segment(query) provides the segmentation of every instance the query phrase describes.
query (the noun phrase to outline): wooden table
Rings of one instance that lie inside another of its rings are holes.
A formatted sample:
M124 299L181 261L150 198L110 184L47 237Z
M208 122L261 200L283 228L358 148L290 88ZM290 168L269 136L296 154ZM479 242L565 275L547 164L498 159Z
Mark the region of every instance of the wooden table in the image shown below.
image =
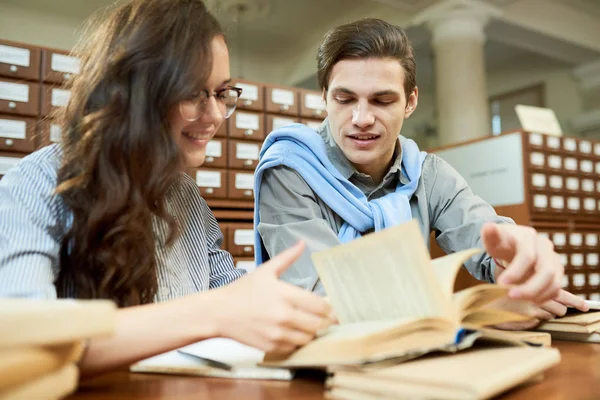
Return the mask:
M146 399L150 400L163 399L209 399L280 400L324 400L323 380L312 377L304 377L287 382L216 379L164 375L136 374L123 371L109 374L84 383L69 400L82 399L114 400L127 399ZM589 344L557 341L553 345L561 351L562 359L561 363L547 372L542 382L512 390L499 398L503 399L567 399L571 400L584 399L600 399L600 344Z

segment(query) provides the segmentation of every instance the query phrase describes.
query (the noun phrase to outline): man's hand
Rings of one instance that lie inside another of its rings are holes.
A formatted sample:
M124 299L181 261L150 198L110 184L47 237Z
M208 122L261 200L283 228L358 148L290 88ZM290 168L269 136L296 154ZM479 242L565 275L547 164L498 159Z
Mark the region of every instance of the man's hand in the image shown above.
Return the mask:
M554 245L549 239L538 236L536 230L529 227L515 225L487 223L482 230L482 238L485 249L488 254L496 259L508 262L504 271L501 266L496 274L498 284L514 286L509 290L509 297L515 299L530 300L540 305L541 314L535 318L544 319L551 317L564 315L567 306L574 307L587 312L587 306L582 299L565 291L561 291L561 284L564 273L564 268L561 264L558 254L554 252Z

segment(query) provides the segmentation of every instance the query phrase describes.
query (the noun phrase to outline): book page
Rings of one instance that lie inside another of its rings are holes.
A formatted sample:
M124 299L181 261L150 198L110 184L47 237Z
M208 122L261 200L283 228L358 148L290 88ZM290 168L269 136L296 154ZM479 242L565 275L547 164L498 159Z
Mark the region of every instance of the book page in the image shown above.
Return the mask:
M449 298L452 297L455 280L459 270L467 260L476 254L481 253L482 250L473 248L461 251L432 260L433 271L442 288L445 297Z
M430 258L416 221L413 221L367 235L352 242L312 254L312 259L333 307L340 324L379 320L392 320L409 317L421 317L444 316L451 312L449 298L444 298L441 289L433 272Z

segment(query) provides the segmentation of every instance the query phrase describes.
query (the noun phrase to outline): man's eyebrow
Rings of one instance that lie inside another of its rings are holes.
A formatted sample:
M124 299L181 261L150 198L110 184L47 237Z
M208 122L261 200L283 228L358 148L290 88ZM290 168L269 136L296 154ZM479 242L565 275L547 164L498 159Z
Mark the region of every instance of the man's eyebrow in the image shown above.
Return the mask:
M372 97L376 97L390 95L399 95L400 93L394 90L382 90L384 91L379 91L373 94Z
M332 89L331 90L331 91L337 93L341 93L351 95L355 95L355 93L350 90L346 88L340 87L336 87Z

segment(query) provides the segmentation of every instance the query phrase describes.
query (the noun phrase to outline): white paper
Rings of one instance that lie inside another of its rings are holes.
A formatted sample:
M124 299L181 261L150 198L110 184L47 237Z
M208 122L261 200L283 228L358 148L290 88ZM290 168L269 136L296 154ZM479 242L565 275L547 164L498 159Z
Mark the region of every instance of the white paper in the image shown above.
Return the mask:
M585 275L583 274L577 274L573 275L573 282L574 286L579 288L585 286Z
M562 284L562 288L564 288L568 287L569 282L568 279L568 275L563 275Z
M594 287L599 285L600 283L600 274L598 273L593 273L588 275L588 285Z
M580 267L583 266L584 260L583 254L577 253L571 255L571 265L576 267Z
M235 123L236 128L246 130L248 129L253 130L260 130L260 115L240 112L237 112L236 115L236 125Z
M253 261L237 261L236 264L236 268L245 270L248 272L250 272L256 269L256 263Z
M5 82L0 82L0 99L12 101L23 102L29 102L29 86L25 84L21 84Z
M580 152L587 154L591 154L592 150L592 143L586 140L581 140L579 143L579 148Z
M281 89L272 89L271 94L271 99L272 103L277 104L292 106L295 104L295 92L287 90Z
M208 171L202 170L204 171L196 171L196 182L199 187L220 188L221 186L221 172L217 171Z
M0 119L0 137L4 138L17 139L26 139L26 121L18 121L12 120Z
M295 123L296 121L290 118L274 117L273 116L272 123L272 130L275 130L287 125L289 125Z
M572 177L568 177L566 181L566 188L569 190L574 191L578 191L579 189L579 179L577 178Z
M571 233L569 237L569 243L571 246L578 247L582 246L583 240L583 235L580 233Z
M13 157L0 156L0 175L4 175L13 167L20 162L21 158Z
M552 136L546 136L546 143L549 148L555 149L559 149L560 147L560 138Z
M600 174L600 162L596 162L595 165L595 170L596 174Z
M553 235L553 239L552 239L555 246L557 246L561 247L565 245L566 245L566 234L562 233L554 233Z
M582 160L581 163L581 171L588 173L593 173L594 170L594 166L592 161L588 160Z
M51 105L57 107L62 107L67 106L71 96L71 92L69 90L59 89L52 89L51 96Z
M580 209L580 202L579 198L573 197L569 197L567 200L567 208L570 210L575 210L575 211Z
M562 165L562 161L560 156L554 155L549 155L548 158L548 165L550 168L559 169L560 169Z
M206 156L209 157L213 157L217 158L222 156L222 142L221 142L217 140L212 140L207 143L206 150Z
M236 229L234 232L234 244L240 246L254 246L254 233L253 229Z
M554 189L562 189L563 187L563 180L562 176L552 175L549 180L549 186Z
M61 72L74 74L78 74L80 70L80 61L78 58L70 56L59 54L52 54L51 59L51 70Z
M0 45L0 63L3 63L25 67L30 67L30 50L11 46Z
M550 200L551 208L561 210L559 209L564 209L564 198L561 196L552 196Z
M534 195L533 201L535 209L536 208L540 208L544 209L547 208L548 202L547 196L545 195L541 195L537 194L539 195Z
M583 179L581 182L582 190L586 192L593 192L594 190L594 181L590 179Z
M578 166L577 159L571 157L567 157L564 161L564 165L565 169L572 171L576 171L578 170Z
M323 99L321 95L313 94L307 93L309 94L305 94L304 99L304 103L305 107L309 109L320 110L325 110L325 105Z
M253 190L254 186L254 174L238 173L236 174L235 175L235 188L244 190L248 189Z
M586 246L590 247L594 247L597 246L598 242L598 238L597 234L593 233L595 234L586 234L585 237L585 242Z
M597 253L591 253L586 255L586 264L593 267L596 266L598 266L599 261L599 257Z
M565 254L559 254L560 262L560 264L566 267L568 264L568 256Z
M593 198L585 198L584 201L584 209L588 211L595 211L596 209L596 200Z
M534 132L541 132L552 135L561 136L562 134L562 130L555 114L552 109L522 105L516 105L515 110L522 127L524 130Z
M571 138L564 138L563 141L563 148L568 151L577 151L577 143L575 139Z
M259 154L260 146L257 144L240 143L236 143L236 158L243 160L259 160Z
M541 166L545 165L544 164L544 154L536 152L532 152L530 155L530 161L532 165Z
M532 185L536 187L545 187L546 185L546 176L543 174L538 173L534 173L532 176Z
M237 85L236 86L242 89L242 93L239 99L255 101L258 100L259 94L259 90L258 86L245 83L241 83L239 82L235 84Z
M57 143L61 141L62 131L60 125L55 124L51 124L50 127L50 141L53 142Z

